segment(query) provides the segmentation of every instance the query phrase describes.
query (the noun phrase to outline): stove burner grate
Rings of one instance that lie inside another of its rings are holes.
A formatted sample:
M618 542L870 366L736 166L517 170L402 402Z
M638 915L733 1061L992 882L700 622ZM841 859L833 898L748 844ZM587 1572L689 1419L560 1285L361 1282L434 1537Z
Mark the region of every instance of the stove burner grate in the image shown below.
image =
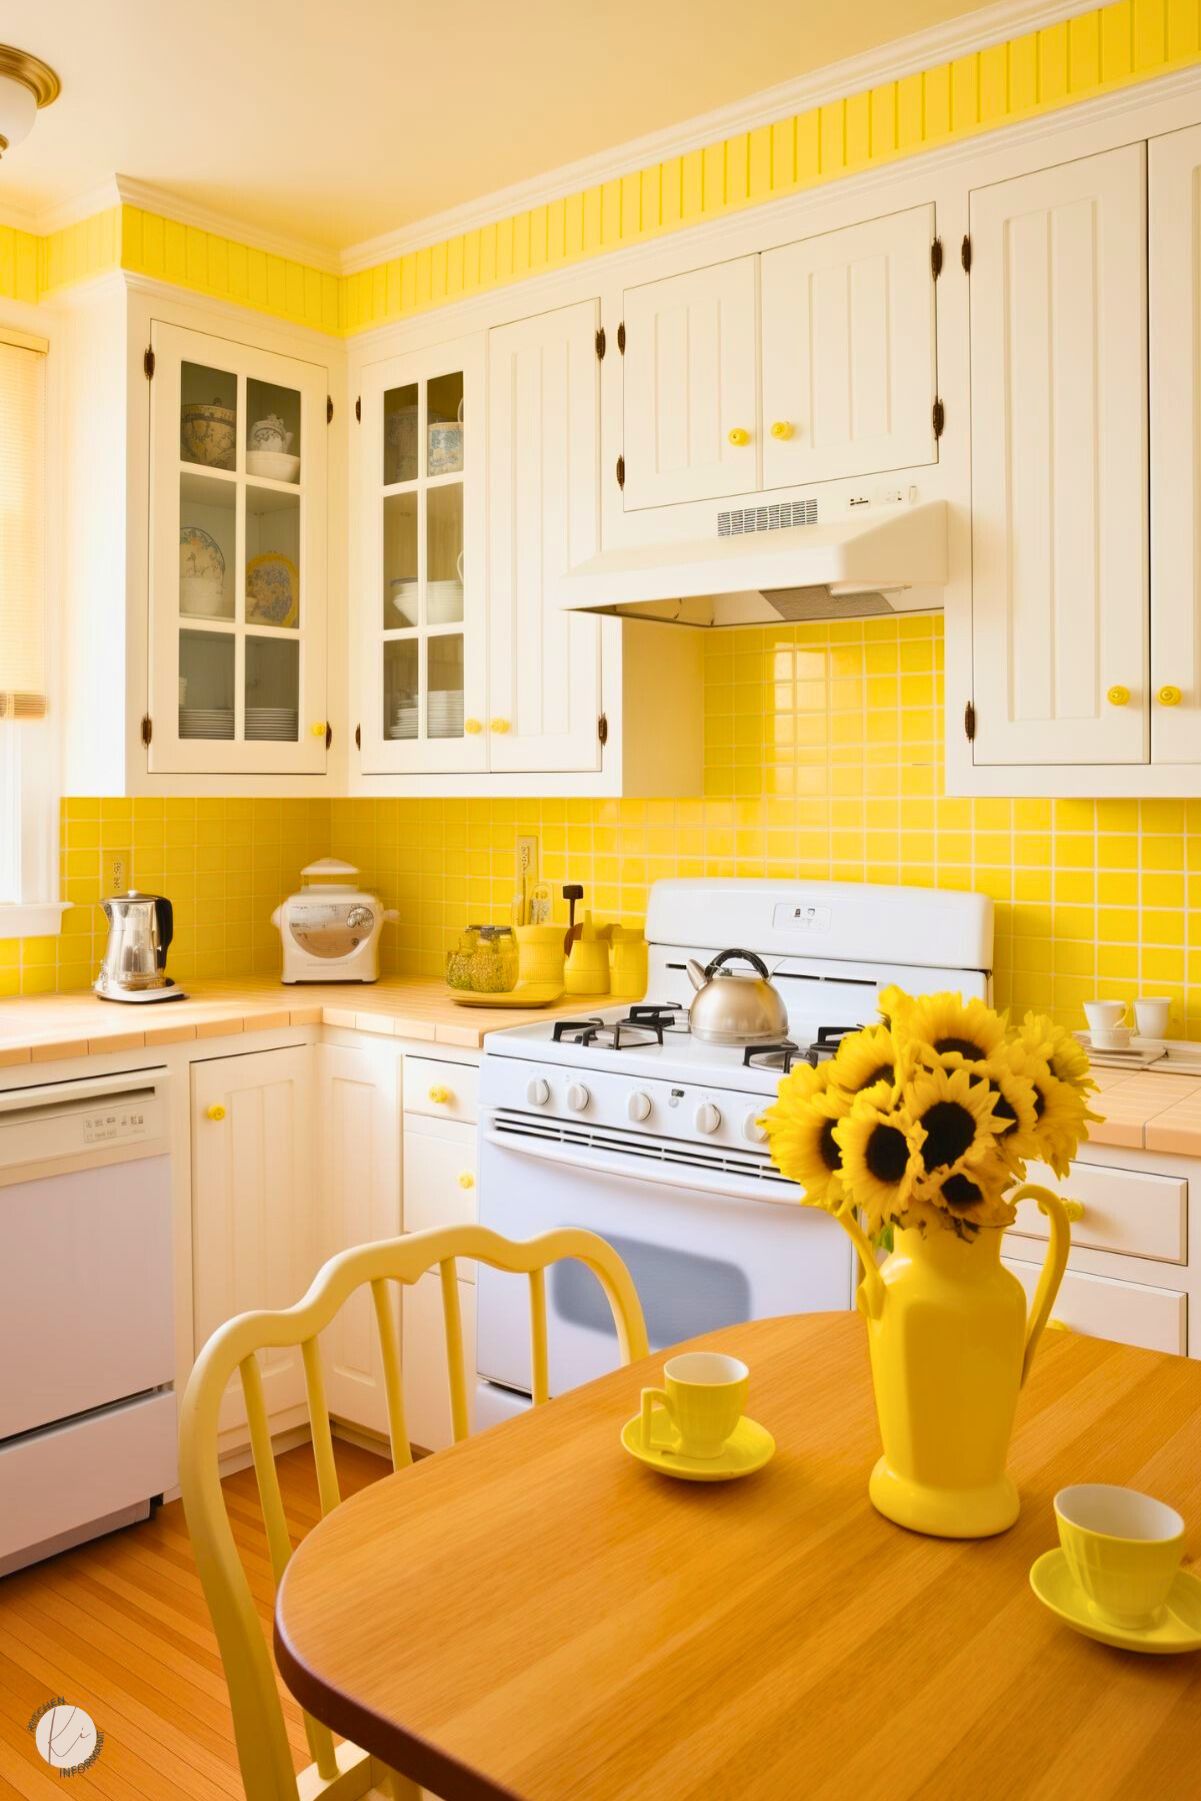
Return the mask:
M773 1044L748 1046L743 1051L743 1067L777 1070L786 1075L791 1071L794 1061L805 1054L797 1044L789 1039Z

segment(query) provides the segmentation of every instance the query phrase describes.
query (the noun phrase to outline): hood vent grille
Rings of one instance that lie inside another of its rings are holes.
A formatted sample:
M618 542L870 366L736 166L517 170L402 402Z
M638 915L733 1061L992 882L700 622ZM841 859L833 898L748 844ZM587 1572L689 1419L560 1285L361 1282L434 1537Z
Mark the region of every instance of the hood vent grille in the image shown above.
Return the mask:
M764 506L721 511L717 516L718 536L722 538L816 524L818 519L818 502L813 497L795 501L775 503Z

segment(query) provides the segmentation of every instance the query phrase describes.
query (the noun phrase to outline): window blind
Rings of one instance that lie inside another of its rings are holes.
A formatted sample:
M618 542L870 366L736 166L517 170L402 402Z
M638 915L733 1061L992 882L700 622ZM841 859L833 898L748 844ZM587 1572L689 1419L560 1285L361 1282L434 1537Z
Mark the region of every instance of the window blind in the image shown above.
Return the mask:
M0 331L0 718L40 717L46 710L44 561L44 417L45 341Z

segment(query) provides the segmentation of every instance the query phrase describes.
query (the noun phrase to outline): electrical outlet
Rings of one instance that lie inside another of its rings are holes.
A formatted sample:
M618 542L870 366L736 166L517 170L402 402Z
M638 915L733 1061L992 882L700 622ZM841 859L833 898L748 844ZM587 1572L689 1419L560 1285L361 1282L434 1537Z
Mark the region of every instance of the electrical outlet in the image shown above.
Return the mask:
M539 857L539 841L536 835L516 837L516 872L519 882L524 883L527 890L538 879Z
M105 894L112 896L123 894L128 890L129 885L127 877L127 861L124 853L114 852L106 859L105 880Z

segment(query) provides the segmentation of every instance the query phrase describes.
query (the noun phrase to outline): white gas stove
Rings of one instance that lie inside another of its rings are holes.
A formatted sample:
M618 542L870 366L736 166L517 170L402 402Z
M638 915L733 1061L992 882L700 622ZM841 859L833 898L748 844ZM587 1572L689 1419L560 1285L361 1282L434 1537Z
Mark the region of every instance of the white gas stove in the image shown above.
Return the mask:
M982 895L854 884L700 880L660 882L652 890L647 922L649 999L635 1006L581 1005L578 1014L488 1035L481 1071L481 1223L516 1238L568 1224L588 1227L613 1242L630 1266L643 1301L653 1349L743 1318L849 1306L853 1297L850 1244L833 1220L798 1205L797 1191L772 1165L758 1118L795 1060L831 1055L843 1033L876 1018L878 990L892 982L916 993L949 989L988 998L992 957L993 903ZM743 1049L704 1042L688 1033L689 957L705 965L730 946L746 947L765 961L787 1008L788 1036L780 1044ZM525 1299L510 1278L480 1267L477 1296L478 1423L484 1424L523 1404L529 1385ZM584 1270L566 1264L552 1272L549 1332L552 1393L601 1373L617 1361L604 1299Z

